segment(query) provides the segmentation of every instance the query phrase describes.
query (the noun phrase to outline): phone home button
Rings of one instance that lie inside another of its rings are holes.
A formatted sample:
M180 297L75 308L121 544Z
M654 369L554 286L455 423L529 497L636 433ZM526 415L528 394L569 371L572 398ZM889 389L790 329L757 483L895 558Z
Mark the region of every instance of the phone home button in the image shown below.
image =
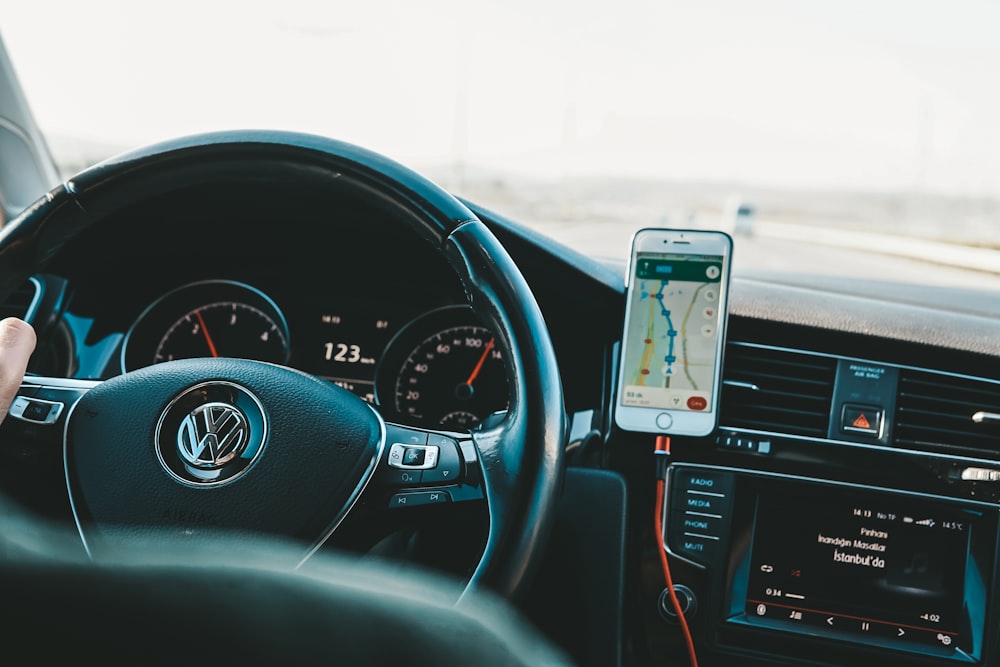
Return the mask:
M673 421L672 416L668 413L661 413L657 415L655 422L658 429L664 430L669 429L672 425Z

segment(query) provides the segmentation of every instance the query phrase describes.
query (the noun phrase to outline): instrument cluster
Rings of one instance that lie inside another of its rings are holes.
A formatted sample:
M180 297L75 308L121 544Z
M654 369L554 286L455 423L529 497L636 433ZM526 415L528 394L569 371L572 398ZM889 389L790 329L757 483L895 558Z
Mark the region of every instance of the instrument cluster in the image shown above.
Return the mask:
M244 282L212 280L190 283L158 297L139 315L125 336L120 359L122 373L174 359L198 357L238 357L286 365L322 377L377 405L388 420L431 428L466 430L507 405L505 359L492 334L466 306L449 306L400 317L398 308L368 300L342 303L335 309L318 305L286 313L271 296Z

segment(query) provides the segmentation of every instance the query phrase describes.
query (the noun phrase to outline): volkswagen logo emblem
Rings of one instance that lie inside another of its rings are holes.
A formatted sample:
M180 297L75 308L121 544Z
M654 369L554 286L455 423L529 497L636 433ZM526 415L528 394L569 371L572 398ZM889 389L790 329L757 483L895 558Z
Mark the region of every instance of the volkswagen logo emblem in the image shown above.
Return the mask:
M156 430L156 449L159 460L167 472L183 485L197 487L216 486L228 483L246 473L257 460L264 448L267 438L267 422L263 408L258 399L245 388L227 381L210 381L190 387L173 399L161 415Z
M197 468L210 470L219 468L241 454L246 446L249 434L249 426L245 416L237 407L221 402L214 402L197 407L182 420L177 436L178 455L187 463Z

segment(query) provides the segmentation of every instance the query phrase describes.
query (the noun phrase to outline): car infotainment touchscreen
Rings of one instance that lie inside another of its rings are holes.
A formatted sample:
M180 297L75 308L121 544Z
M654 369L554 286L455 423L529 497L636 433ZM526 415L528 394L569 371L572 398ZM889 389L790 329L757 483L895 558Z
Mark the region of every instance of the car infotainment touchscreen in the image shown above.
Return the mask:
M974 635L980 633L985 595L983 578L969 548L980 515L975 509L890 494L804 485L778 492L758 492L748 563L742 623L836 637L885 646L923 648L922 652L957 655L974 651Z

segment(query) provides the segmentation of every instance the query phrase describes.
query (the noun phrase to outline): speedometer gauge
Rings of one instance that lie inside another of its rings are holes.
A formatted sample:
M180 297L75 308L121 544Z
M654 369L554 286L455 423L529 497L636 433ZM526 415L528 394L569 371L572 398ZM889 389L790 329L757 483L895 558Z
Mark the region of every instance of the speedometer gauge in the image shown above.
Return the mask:
M273 301L262 292L246 284L230 281L204 281L183 286L164 295L151 304L139 317L128 333L122 350L122 368L125 372L157 363L178 359L204 357L232 357L286 364L290 353L288 328L284 316Z
M409 423L454 430L466 430L473 427L490 414L508 407L504 357L492 333L477 323L467 308L450 308L434 312L408 325L391 343L377 375L376 391L380 404L396 412L399 418Z

